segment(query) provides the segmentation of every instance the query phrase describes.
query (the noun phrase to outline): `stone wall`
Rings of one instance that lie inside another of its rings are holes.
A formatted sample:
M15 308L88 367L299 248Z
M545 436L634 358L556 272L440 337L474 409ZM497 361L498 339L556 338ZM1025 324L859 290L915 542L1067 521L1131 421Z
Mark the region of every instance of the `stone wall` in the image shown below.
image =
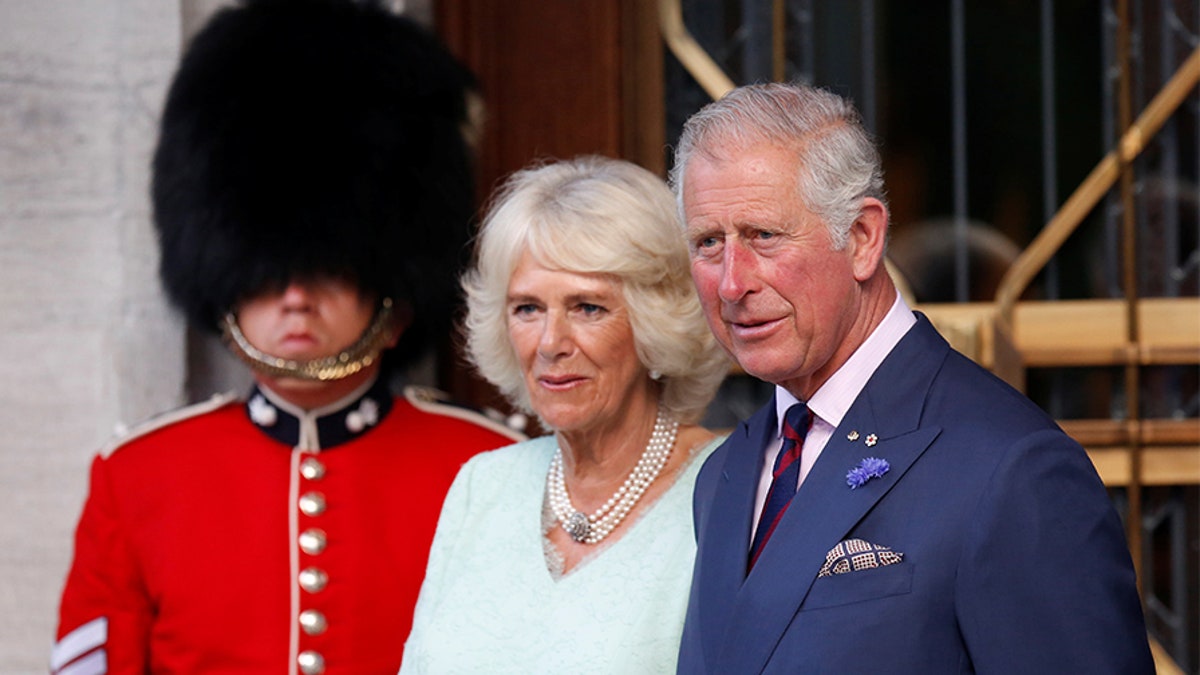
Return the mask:
M133 422L184 401L184 328L164 304L156 279L157 261L148 208L148 163L163 95L180 48L180 4L161 0L0 0L0 355L0 505L0 672L45 674L56 623L58 597L71 554L73 530L85 493L90 458L120 424Z

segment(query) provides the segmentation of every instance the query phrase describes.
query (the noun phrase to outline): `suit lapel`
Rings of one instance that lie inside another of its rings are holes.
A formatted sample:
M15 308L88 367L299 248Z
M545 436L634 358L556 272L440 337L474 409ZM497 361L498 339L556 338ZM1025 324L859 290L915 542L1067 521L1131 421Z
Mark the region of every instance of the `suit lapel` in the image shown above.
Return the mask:
M837 428L798 491L752 571L730 604L716 605L731 608L727 626L715 664L714 672L760 672L803 602L830 550L892 489L940 433L940 428L918 426L924 405L923 395L949 349L924 318L920 319L877 370ZM852 490L845 477L865 456L886 459L890 468L886 474ZM744 570L747 543L750 529L747 522L742 539L719 539L730 549L738 549ZM753 508L753 487L757 485L759 468L756 462L752 476L739 478L751 486L750 506L742 506L747 512ZM868 448L864 441L869 434L876 434L878 443ZM714 521L723 513L739 512L713 510ZM858 431L858 437L852 441L850 431Z
M724 459L716 488L711 502L705 528L698 537L700 559L696 569L705 608L702 625L707 662L712 663L726 630L729 615L727 608L732 606L745 578L752 512L758 483L763 448L770 437L775 423L774 400L738 426L726 442Z

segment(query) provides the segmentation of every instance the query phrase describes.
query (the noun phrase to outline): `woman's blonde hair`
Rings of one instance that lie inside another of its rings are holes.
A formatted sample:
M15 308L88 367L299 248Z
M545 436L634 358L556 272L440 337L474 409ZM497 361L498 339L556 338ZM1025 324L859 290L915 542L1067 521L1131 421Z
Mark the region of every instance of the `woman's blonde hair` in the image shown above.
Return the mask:
M661 372L662 406L682 422L697 422L712 399L730 364L707 326L689 273L689 258L672 194L662 179L630 162L586 155L570 160L541 163L512 174L498 191L490 207L477 240L475 266L462 277L469 310L464 325L468 358L478 371L520 409L533 413L520 365L508 336L507 293L512 273L526 251L542 266L578 273L609 275L618 281L629 313L637 356L646 370Z

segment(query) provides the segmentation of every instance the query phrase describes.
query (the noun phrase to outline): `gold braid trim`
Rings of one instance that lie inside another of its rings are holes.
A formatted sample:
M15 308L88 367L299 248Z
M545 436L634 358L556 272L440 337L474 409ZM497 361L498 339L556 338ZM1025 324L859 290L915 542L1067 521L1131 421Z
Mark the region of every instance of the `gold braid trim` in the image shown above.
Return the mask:
M330 381L339 380L359 372L375 363L388 343L393 338L392 321L393 301L389 298L384 298L371 323L355 343L335 355L306 361L281 358L265 353L251 345L240 329L235 315L232 311L225 315L223 323L223 337L230 350L240 359L254 369L264 374L275 377L289 377L317 381Z

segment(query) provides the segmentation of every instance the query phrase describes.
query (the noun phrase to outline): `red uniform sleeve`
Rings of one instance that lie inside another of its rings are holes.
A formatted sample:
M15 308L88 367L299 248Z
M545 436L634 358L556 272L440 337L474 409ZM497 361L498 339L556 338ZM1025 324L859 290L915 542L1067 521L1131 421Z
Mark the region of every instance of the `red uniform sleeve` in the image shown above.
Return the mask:
M109 478L110 463L99 455L92 463L89 494L76 530L74 557L62 595L57 640L51 656L50 672L111 673L147 673L148 642L153 607L140 574L138 562L122 519L118 495L114 495Z

